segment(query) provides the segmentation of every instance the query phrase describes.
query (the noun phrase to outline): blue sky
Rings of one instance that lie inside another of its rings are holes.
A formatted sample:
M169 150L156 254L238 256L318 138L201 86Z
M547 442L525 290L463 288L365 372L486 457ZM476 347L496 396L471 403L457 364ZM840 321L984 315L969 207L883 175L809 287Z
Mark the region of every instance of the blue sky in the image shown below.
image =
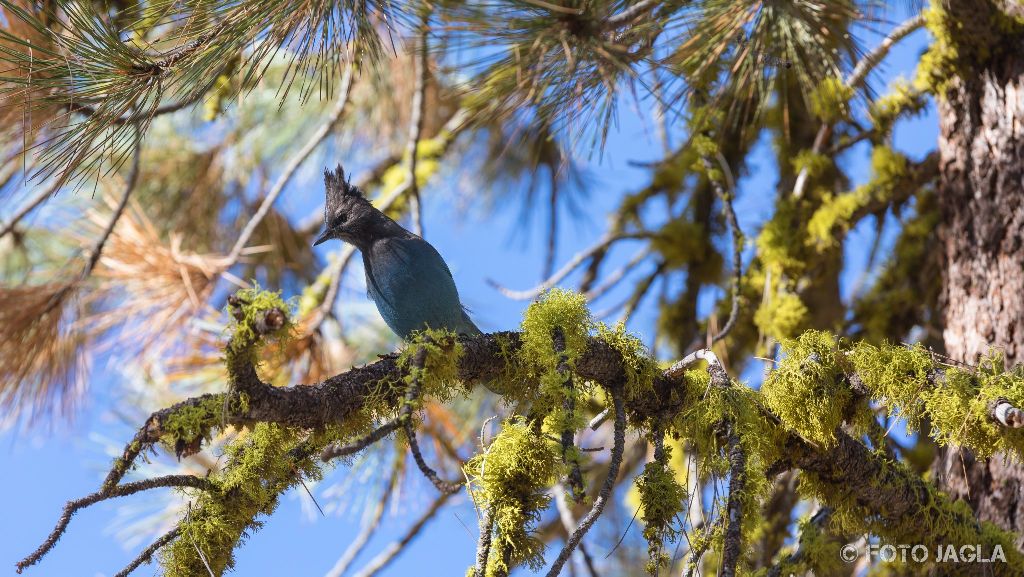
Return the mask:
M126 439L128 432L111 413L116 375L106 367L95 366L88 406L68 425L0 433L0 494L6 495L0 543L0 575L13 574L13 563L34 549L50 531L65 501L95 491L110 460L98 438ZM485 216L471 211L464 219L452 219L451 194L436 186L427 196L426 235L449 262L464 299L484 331L515 329L526 303L504 298L485 282L489 277L513 288L527 288L538 281L543 260L543 218L534 219L530 234L513 238L512 231L519 223L517 210L505 209ZM289 494L268 524L238 551L237 575L324 575L359 529L359 511L324 517L305 515L295 494ZM653 160L661 156L651 130L639 122L632 103L622 105L619 127L602 156L586 163L593 187L585 206L591 219L562 224L557 264L594 242L604 231L604 216L624 194L646 184L645 171L630 166L629 161ZM49 576L109 576L121 569L144 544L125 549L110 529L120 503L111 501L85 510L76 517L59 545L26 575ZM383 575L462 575L473 556L476 520L472 508L462 501L442 512L414 544ZM772 210L776 172L768 143L762 143L741 183L737 209L742 228L750 238ZM896 147L917 160L935 146L938 127L933 105L920 117L899 122L895 131ZM928 36L920 30L895 48L874 77L878 93L897 75L910 76ZM874 225L867 221L850 235L843 284L847 291L863 266ZM400 516L388 515L385 524L355 567L370 559L407 524ZM322 193L315 179L320 167L311 168L314 181L298 182L284 193L287 206L310 206L305 199ZM861 146L848 153L843 161L859 182L867 178L867 147ZM418 510L432 498L432 488L424 485L422 493L405 492L398 510ZM641 310L630 327L648 340L654 316L653 306ZM595 310L626 297L620 293L609 295ZM621 263L631 255L631 249L620 249L614 260ZM154 575L155 565L137 570L136 575ZM600 558L607 549L602 541L593 547ZM143 504L148 497L139 495L129 498ZM896 231L891 225L887 235L890 243ZM753 379L759 371L748 372Z

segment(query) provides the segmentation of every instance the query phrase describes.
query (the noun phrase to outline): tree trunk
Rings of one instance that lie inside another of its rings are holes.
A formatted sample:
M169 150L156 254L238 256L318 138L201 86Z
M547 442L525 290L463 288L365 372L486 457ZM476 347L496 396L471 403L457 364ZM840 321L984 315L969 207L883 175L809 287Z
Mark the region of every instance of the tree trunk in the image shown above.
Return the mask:
M944 324L943 338L948 356L973 364L993 346L1004 353L1008 367L1024 362L1024 183L1024 44L1019 36L1006 37L994 29L997 7L989 0L952 0L943 3L951 21L962 23L962 28L950 32L954 44L977 46L981 37L990 42L991 54L968 50L961 51L962 64L944 97L939 99L941 169L939 196L942 220L939 232L945 266L940 302ZM940 451L934 464L937 484L952 496L966 500L979 518L1020 534L1024 533L1024 466L999 455L979 461L967 451L949 447ZM1017 539L1018 548L1024 544L1023 535Z

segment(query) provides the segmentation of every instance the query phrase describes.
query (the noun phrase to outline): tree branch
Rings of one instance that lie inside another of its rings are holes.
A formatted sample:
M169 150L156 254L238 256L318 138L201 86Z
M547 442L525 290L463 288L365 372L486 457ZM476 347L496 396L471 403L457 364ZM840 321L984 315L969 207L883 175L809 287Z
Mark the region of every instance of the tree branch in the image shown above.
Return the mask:
M188 487L209 490L214 487L209 480L191 475L168 475L134 482L101 490L84 497L66 503L62 514L55 527L45 541L32 553L17 563L17 570L19 574L26 568L36 563L49 552L63 534L77 511L102 501L113 498L126 496L150 489L162 487Z
M430 7L420 7L423 12L420 32L417 37L418 41L413 54L415 82L411 104L409 135L406 149L407 163L406 181L412 203L412 214L415 234L422 237L424 233L422 221L423 214L418 181L416 173L419 144L424 125L425 94L427 85L428 65L427 37L430 14Z
M845 83L848 88L855 88L865 81L868 73L886 56L893 45L900 40L924 25L924 19L922 14L917 14L896 27L882 42L863 58L857 64ZM820 154L824 147L831 133L832 124L822 123L816 136L812 149L813 154ZM794 185L793 196L799 199L802 195L808 178L808 167L804 167L798 174Z
M610 498L617 478L625 443L625 428L626 420L621 388L610 388L615 414L614 441L608 474L598 496L595 500L594 504L577 528L570 534L564 546L548 572L546 577L557 577L565 563L574 550L602 513L607 502Z
M331 132L342 118L347 106L351 92L355 63L350 63L343 76L341 93L338 101L326 120L296 154L289 161L256 212L246 224L229 254L225 258L223 267L227 268L235 264L259 225L269 212L272 206L300 166Z
M418 467L427 479L443 494L452 494L460 490L461 484L447 481L440 478L436 471L426 463L418 443L412 421L413 404L419 400L421 387L420 376L424 370L427 353L426 348L420 347L415 354L413 361L414 376L406 394L399 418L405 431L411 452Z
M144 563L149 563L153 555L161 548L177 538L180 532L178 527L176 526L158 539L143 551L128 565L113 577L126 577L132 572Z
M13 215L7 224L0 228L0 238L15 230L16 225L25 217L46 201L46 199L54 195L60 187L61 183L60 179L56 179L50 186L41 190Z
M434 500L430 506L409 528L398 540L392 543L376 557L367 564L355 577L372 577L385 568L416 538L423 528L440 510L455 493L449 492L444 492Z

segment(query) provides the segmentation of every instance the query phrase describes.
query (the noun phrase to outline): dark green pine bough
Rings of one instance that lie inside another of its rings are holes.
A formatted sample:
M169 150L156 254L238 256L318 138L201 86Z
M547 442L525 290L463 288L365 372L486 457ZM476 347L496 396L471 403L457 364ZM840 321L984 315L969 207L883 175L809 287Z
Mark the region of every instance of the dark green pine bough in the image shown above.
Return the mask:
M466 575L502 576L521 564L542 571L545 547L534 531L542 511L550 507L550 487L567 487L583 453L561 441L586 426L592 416L581 409L601 403L615 428L606 477L593 484L600 492L586 496L591 506L546 572L556 576L612 497L628 428L653 440L656 453L636 479L653 573L667 561L662 542L680 537L674 522L689 498L670 466L664 436L685 440L694 449L701 474L729 480L725 513L691 537L691 555L721 551L719 575L749 574L741 563L745 547L762 528L760 509L775 474L799 468L801 497L817 499L831 510L833 534L876 534L884 544L922 543L932 551L948 543L976 545L986 552L1001 550L1006 563L946 563L931 568L945 575L1024 575L1024 558L1013 545L1014 535L975 520L966 503L952 501L903 464L887 456L871 402L901 414L913 430L927 417L936 442L964 446L983 456L1006 450L1019 458L1024 452L1024 372L1007 372L996 354L974 369L943 364L923 348L852 343L812 330L785 344L785 355L757 392L729 378L714 355L703 350L663 370L633 335L591 320L583 295L555 289L527 308L520 331L461 337L433 330L416 335L403 350L309 386L275 387L261 381L256 370L262 347L291 336L290 308L278 294L255 289L240 292L228 302L235 321L224 355L230 381L225 393L199 396L152 414L113 465L98 492L68 503L54 531L38 549L16 565L19 572L39 561L56 543L77 510L97 502L158 487L176 487L193 499L187 514L118 575L124 575L156 556L168 577L220 574L232 567L235 548L275 509L281 494L307 479L319 479L327 461L353 454L401 429L420 469L444 493L467 489L482 514L478 552ZM466 482L445 481L427 464L416 443L417 409L425 397L444 402L485 383L509 402L530 402L530 419L511 417L487 447L466 464ZM227 449L227 466L206 478L178 475L123 483L141 455L160 444L181 455L193 454L219 429L245 429ZM769 574L823 571L840 560L837 540L819 538L817 523L803 522L800 552L780 561Z

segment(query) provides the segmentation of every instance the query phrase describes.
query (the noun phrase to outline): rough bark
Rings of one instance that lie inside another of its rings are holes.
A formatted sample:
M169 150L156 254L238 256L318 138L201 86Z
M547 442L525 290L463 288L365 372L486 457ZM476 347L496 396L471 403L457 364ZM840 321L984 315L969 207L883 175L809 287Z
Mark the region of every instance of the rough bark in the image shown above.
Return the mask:
M940 128L940 174L939 197L941 213L940 242L943 250L944 266L940 303L944 325L943 336L947 355L972 364L993 345L1004 351L1008 367L1024 362L1024 143L1024 43L1021 36L999 33L993 26L999 8L989 0L951 0L943 4L952 20L962 25L951 33L952 41L962 48L958 74L939 102ZM934 465L938 484L951 495L968 501L978 517L1019 533L1024 531L1024 467L999 455L980 462L964 450L941 450ZM991 55L978 50L979 38L990 39ZM1017 545L1024 545L1023 535Z

